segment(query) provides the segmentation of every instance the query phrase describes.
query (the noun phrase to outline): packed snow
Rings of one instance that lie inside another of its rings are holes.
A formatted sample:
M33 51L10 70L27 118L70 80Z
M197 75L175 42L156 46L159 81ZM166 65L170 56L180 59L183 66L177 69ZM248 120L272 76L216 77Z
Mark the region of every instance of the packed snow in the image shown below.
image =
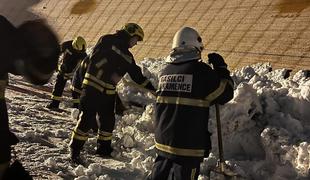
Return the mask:
M37 92L43 94L45 98L40 97L35 94L31 95L14 90L8 89L6 95L11 129L21 141L14 147L17 157L30 172L34 179L118 180L143 180L150 174L156 154L154 147L154 109L155 97L149 92L127 83L130 79L126 75L125 79L118 84L117 91L128 108L121 117L116 114L116 125L113 135L112 145L114 150L112 159L105 159L95 156L96 138L94 133L90 132L91 136L85 145L81 155L86 162L86 166L77 166L70 163L68 155L69 151L68 146L72 129L76 126L78 110L70 108L70 96L65 96L61 107L63 111L50 111L45 107L49 101L49 94L37 88ZM228 165L244 179L275 179L280 180L309 179L310 157L310 80L305 75L303 71L296 72L284 80L285 69L270 70L271 64L256 64L242 68L232 73L235 84L234 98L228 103L221 107L221 117L224 151L224 157ZM218 152L216 126L214 107L210 107L211 115L209 122L209 130L212 134L212 151L209 157L205 159L201 166L200 180L208 179L209 170L216 165L218 158ZM145 76L149 78L156 87L160 71L165 65L163 58L153 59L148 58L139 63ZM25 83L21 77L10 75L10 85L27 88L32 86ZM46 86L52 88L56 76ZM215 173L211 173L211 179L221 178Z

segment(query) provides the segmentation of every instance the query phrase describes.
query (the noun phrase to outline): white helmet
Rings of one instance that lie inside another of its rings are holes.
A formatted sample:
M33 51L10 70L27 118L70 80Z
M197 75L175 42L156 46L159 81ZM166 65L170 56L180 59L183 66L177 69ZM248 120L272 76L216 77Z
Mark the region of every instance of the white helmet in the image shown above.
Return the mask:
M202 43L202 39L199 34L196 30L190 27L184 27L179 30L178 30L174 36L173 40L172 49L176 49L180 48L184 49L196 47L199 51L202 51L204 47Z

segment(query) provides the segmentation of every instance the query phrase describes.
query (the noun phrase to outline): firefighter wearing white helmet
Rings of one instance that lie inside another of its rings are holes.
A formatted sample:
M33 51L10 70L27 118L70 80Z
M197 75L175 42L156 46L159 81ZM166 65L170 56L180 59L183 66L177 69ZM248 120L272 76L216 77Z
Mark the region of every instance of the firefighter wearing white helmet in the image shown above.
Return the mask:
M55 84L54 87L51 97L51 102L46 107L53 110L57 110L62 99L63 90L64 90L67 80L71 80L75 71L82 60L87 56L86 51L86 46L87 46L86 42L84 38L80 36L76 36L73 40L66 41L61 44L61 50L60 63L58 67L58 71ZM73 104L72 108L78 108L79 100L79 96L78 92L74 91L72 91Z
M97 145L96 154L103 157L110 156L113 150L111 142L112 140L115 123L115 111L114 111L116 96L116 85L127 72L134 81L141 86L154 91L155 89L149 80L142 75L141 68L136 64L133 56L129 49L135 46L138 41L142 41L144 38L144 33L141 27L135 23L127 23L119 30L113 34L108 34L101 37L95 46L90 56L89 62L82 82L80 109L81 113L76 128L73 130L70 145L70 154L72 162L79 164L83 163L80 157L80 152L88 138L88 132L96 121L97 114L99 122L98 127Z
M198 179L200 167L203 158L208 156L211 146L210 134L208 130L209 108L214 104L224 104L233 98L233 82L224 60L219 54L213 53L209 54L209 63L214 67L212 68L201 60L201 52L203 49L203 42L198 32L194 29L190 27L182 27L175 35L173 40L171 52L167 58L168 63L160 73L155 110L155 145L157 153L151 176L151 180L174 179L180 180L187 179Z

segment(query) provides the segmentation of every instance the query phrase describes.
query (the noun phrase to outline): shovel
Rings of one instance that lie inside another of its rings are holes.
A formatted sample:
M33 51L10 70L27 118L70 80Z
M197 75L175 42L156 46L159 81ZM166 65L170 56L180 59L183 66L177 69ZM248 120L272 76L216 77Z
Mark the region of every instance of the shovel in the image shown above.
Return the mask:
M220 174L224 176L224 179L237 179L237 177L241 177L238 174L229 169L228 165L225 164L223 149L222 136L221 127L220 116L220 112L219 105L217 104L215 104L216 115L217 127L218 141L219 157L219 161L217 165L214 169L210 170L216 173Z

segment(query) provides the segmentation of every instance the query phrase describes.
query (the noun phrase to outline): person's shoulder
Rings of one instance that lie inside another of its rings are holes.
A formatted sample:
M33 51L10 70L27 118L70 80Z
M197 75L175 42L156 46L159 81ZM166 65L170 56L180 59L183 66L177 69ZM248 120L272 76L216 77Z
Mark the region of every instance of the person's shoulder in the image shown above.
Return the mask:
M197 66L203 69L208 70L212 70L212 69L209 64L208 64L202 60L201 60L197 62Z
M102 36L101 36L99 40L101 42L107 42L112 40L116 37L113 36L113 34L107 34Z
M1 28L7 28L16 29L16 28L5 16L1 15L0 16L0 20Z

